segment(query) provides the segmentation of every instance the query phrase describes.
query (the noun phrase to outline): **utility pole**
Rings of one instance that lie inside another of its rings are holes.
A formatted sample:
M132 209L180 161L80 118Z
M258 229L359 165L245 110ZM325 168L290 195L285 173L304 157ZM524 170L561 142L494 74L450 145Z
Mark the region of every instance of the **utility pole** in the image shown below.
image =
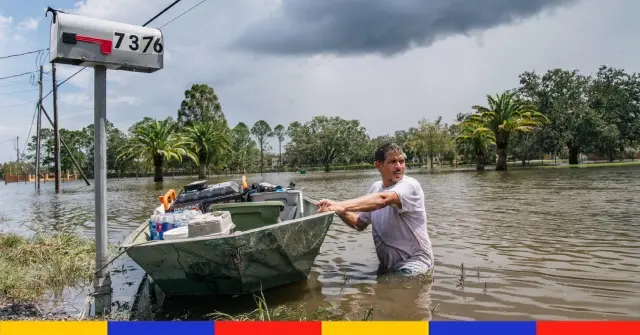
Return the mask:
M53 90L53 99L54 137L54 141L55 151L54 155L55 159L55 192L59 194L60 192L60 178L61 174L60 153L59 123L58 118L57 90L56 72L56 68L55 63L52 63Z
M41 120L42 110L41 106L42 100L43 76L43 66L40 66L39 75L39 98L37 106L38 111L37 112L37 118L36 141L36 164L35 168L36 180L36 184L35 186L36 190L40 190L40 165L41 157L40 159L41 133Z

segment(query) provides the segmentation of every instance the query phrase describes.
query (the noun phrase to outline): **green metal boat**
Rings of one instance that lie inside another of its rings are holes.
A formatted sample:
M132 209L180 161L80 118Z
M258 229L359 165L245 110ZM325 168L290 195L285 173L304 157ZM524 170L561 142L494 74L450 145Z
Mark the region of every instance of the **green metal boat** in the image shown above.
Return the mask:
M149 225L144 222L124 240L123 245L129 257L141 267L155 286L166 296L231 295L253 293L307 279L333 219L333 212L317 213L316 201L303 196L301 190L288 190L277 192L251 193L248 202L209 204L205 211L229 211L235 228L230 232L218 234L169 240L150 240ZM162 204L156 211L164 211Z

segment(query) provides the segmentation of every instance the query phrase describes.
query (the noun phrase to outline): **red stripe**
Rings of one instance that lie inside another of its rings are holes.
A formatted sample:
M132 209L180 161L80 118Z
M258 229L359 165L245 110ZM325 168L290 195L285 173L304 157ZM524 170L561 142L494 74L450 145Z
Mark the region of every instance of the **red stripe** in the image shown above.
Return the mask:
M106 54L107 55L111 54L112 48L112 40L102 39L92 37L77 35L76 38L79 41L98 44L100 46L101 52L102 54Z
M570 335L574 334L587 335L600 335L604 334L619 335L635 335L640 334L640 322L634 321L536 321L536 335Z
M214 335L248 335L252 334L269 335L286 335L290 334L301 335L321 335L322 331L322 323L319 321L305 321L303 322L289 321L215 321L214 326Z

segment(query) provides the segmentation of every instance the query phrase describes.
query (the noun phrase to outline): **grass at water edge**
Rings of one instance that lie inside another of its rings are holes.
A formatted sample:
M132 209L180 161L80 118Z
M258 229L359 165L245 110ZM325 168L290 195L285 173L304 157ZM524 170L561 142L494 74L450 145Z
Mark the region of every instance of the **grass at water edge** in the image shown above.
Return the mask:
M94 240L68 233L38 234L28 238L12 233L1 233L0 238L0 289L0 299L16 303L37 303L45 294L53 294L55 298L60 295L65 288L85 286L92 281L95 267L95 244Z

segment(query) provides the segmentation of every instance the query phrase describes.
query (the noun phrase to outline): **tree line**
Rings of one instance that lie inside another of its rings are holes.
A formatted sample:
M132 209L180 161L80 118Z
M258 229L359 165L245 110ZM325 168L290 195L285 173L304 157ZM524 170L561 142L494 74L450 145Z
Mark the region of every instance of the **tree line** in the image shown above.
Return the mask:
M124 132L107 121L107 167L111 175L131 175L152 172L156 181L161 181L168 170L177 174L198 174L200 179L212 174L293 171L319 167L324 170L367 168L372 166L374 149L382 142L391 141L403 146L410 165L434 167L475 162L478 171L493 163L497 170L507 170L507 160L529 161L551 156L569 160L569 164L579 164L579 153L596 155L611 160L636 157L640 135L640 75L602 65L594 75L585 75L576 70L552 69L542 74L531 71L520 73L518 86L487 98L486 105L472 105L469 112L460 112L451 124L444 123L441 117L431 120L423 118L413 127L382 136L371 137L359 121L327 116L316 116L305 122L294 121L286 127L279 124L273 127L266 120L260 120L251 125L241 122L231 128L228 124L217 95L213 88L204 84L195 84L185 92L176 118L170 117L160 121L146 116ZM72 172L77 169L70 158L72 154L86 175L93 176L93 124L78 130L61 129L60 134L72 152L61 151L61 170ZM42 128L42 166L46 169L53 165L53 133L51 128ZM27 160L34 162L35 135L28 146ZM271 148L270 139L277 139L277 148Z

